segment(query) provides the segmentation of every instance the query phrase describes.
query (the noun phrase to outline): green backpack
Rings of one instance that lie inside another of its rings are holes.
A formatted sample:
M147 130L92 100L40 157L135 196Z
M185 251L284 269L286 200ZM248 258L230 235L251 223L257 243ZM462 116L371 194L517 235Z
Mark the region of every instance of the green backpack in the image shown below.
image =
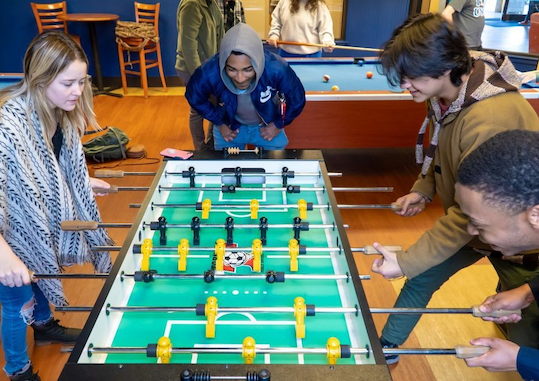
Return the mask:
M125 133L121 129L114 127L106 127L107 132L100 136L91 139L83 144L83 148L86 158L101 163L107 161L118 160L127 158L127 144L130 140Z

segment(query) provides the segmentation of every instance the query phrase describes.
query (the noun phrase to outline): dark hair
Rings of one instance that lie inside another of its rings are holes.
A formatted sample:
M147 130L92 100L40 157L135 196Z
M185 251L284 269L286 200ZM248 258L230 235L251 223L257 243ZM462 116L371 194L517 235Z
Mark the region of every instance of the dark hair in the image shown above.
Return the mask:
M382 71L392 85L397 86L401 84L403 77L412 79L423 76L439 79L446 71L450 70L450 80L456 87L462 84L461 76L471 72L472 64L464 36L453 28L449 23L438 14L429 13L417 15L407 19L401 26L394 30L392 37L386 42L380 55Z
M246 54L242 52L236 51L232 50L234 51L231 51L230 55L234 55L238 56L242 55L246 55Z
M539 132L520 130L512 130L500 133L483 143L463 160L459 167L457 181L462 185L482 194L484 201L488 204L512 215L520 213L535 205L539 205Z
M319 4L320 3L321 3L325 4L325 0L307 0L305 5L305 9L314 12L317 8ZM293 14L299 12L300 0L291 0L290 9L290 13Z

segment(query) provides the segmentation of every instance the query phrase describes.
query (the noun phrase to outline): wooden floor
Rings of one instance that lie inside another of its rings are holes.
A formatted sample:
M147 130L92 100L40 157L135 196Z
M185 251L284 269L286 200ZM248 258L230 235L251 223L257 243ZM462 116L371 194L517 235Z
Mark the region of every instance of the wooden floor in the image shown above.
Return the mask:
M188 109L185 99L180 96L156 97L125 97L121 99L105 96L95 97L95 106L100 124L119 127L128 133L132 144L144 144L148 150L148 156L156 159L163 148L193 149L188 129ZM408 149L335 150L326 152L326 163L330 171L342 172L344 176L332 178L333 186L394 186L394 193L364 194L338 193L338 203L389 203L408 191L418 172L412 151ZM385 244L399 244L407 248L443 213L438 203L434 202L419 216L407 220L385 210L342 210L344 223L349 224L348 234L352 247L368 245L375 240ZM516 373L489 373L481 369L468 369L464 362L451 356L402 356L399 364L390 367L394 381L521 380ZM423 317L413 334L404 346L411 348L450 348L458 344L467 344L473 337L499 335L497 327L470 316L430 315ZM434 297L431 307L470 307L494 292L497 279L491 266L485 261L481 261L452 278ZM130 203L142 202L144 196L143 192L127 192L109 195L98 200L104 222L131 222L139 210L128 207ZM35 367L44 381L56 380L68 356L58 345L33 348L32 332L29 328L29 348ZM363 282L370 307L392 307L403 281L391 282L373 274L371 280ZM93 304L102 286L102 281L96 280L65 281L67 294L73 306L89 306ZM55 313L64 325L82 327L88 313ZM122 186L142 186L151 184L151 177L128 176L109 182ZM150 171L157 169L157 164L138 165L147 161L130 159L118 168L126 171ZM357 254L356 261L360 274L372 274L370 268L373 258ZM110 233L118 245L122 244L128 229L109 229ZM378 332L383 326L386 316L374 316ZM69 272L91 272L90 267L72 267ZM2 373L0 381L8 380ZM96 169L90 165L91 174Z

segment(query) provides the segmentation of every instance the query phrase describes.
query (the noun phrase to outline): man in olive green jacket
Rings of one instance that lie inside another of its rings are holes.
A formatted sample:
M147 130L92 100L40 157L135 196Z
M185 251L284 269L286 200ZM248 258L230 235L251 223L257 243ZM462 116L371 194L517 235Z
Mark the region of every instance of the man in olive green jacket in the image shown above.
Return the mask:
M474 263L486 254L499 275L502 289L510 289L520 286L538 273L537 262L520 264L503 260L492 248L476 239L467 230L468 221L455 199L455 186L458 166L463 159L484 141L502 131L514 129L539 130L539 119L531 106L519 93L520 83L518 74L507 57L500 53L468 52L464 37L439 15L430 14L414 16L396 30L381 54L382 66L390 82L410 91L415 102L428 101L428 115L421 128L415 157L423 162L422 140L428 124L432 143L426 152L421 174L408 195L396 200L402 207L401 216L414 216L422 211L420 205L431 200L437 194L446 213L405 252L392 253L375 243L384 258L375 260L372 270L389 279L404 275L408 278L394 307L402 308L424 308L436 290L457 271ZM395 347L405 342L421 315L391 315L382 332L382 344L386 347ZM509 328L510 339L520 344L535 347L539 346L539 333L536 329L539 322L539 309L534 305L528 309L521 325ZM398 356L385 356L388 363L398 362Z
M177 26L178 32L177 55L175 67L180 78L185 86L196 69L206 60L211 57L219 51L220 43L225 32L224 27L223 15L218 4L213 0L181 0L177 10ZM212 125L210 125L206 137L204 131L203 118L191 108L189 124L195 150L213 150L213 144Z

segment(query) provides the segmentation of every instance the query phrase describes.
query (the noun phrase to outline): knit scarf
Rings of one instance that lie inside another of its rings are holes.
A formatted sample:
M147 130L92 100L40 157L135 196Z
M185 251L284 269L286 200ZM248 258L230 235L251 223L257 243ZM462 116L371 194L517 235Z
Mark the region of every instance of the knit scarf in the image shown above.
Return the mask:
M436 149L438 145L438 139L443 120L449 115L456 113L478 101L503 93L511 91L518 91L520 88L520 81L519 76L513 65L507 56L503 52L470 51L473 63L473 70L467 81L461 87L457 99L450 105L446 113L442 115L439 97L434 97L429 100L430 105L428 113L420 128L416 144L416 163L423 164L421 174L425 177L434 158ZM423 140L428 124L433 117L434 130L429 146L423 158Z
M56 160L52 147L46 143L43 129L35 111L28 111L25 97L17 97L6 102L0 112L0 232L13 251L31 271L38 273L55 274L62 272L63 267L87 262L92 263L97 272L109 272L111 265L110 255L106 252L93 252L90 247L113 244L103 228L93 231L61 231L60 222L70 220L101 221L96 203L93 196L80 139L76 131L63 129L64 139L60 154L60 159ZM64 294L61 281L57 279L41 279L37 283L50 302L57 306L67 305L68 302Z

